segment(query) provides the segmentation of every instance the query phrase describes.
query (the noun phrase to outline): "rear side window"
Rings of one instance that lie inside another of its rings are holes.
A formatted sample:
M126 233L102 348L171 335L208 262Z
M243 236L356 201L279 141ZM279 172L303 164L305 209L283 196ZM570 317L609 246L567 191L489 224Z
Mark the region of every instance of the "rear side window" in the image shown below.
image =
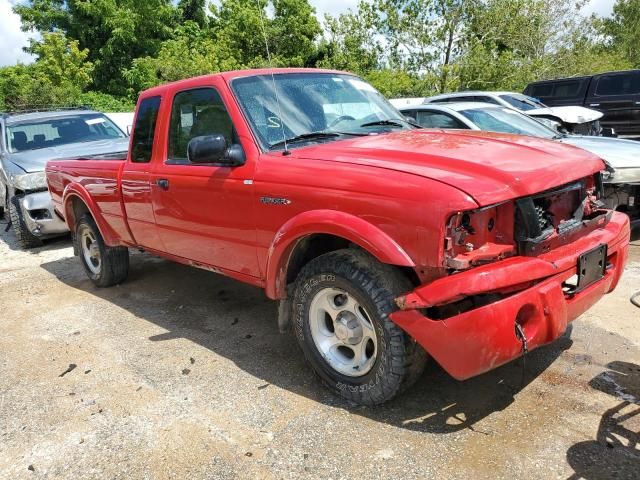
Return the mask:
M149 163L152 157L153 143L157 118L161 100L160 96L146 98L141 101L138 111L135 123L132 142L132 146L131 161L137 163Z
M632 72L634 73L611 75L606 75L599 78L596 89L596 96L628 95L640 93L640 73L636 72Z
M542 84L538 85L531 86L531 91L527 93L534 97L548 97L552 96L553 88L553 84Z
M567 98L568 97L576 97L579 92L581 84L579 81L567 81L565 82L560 82L556 83L553 93L553 97Z
M460 122L454 118L444 113L427 111L416 111L416 120L418 124L426 128L462 129L466 127Z
M487 96L472 96L470 97L462 97L458 100L463 101L468 101L486 103L498 105L501 105L498 101L491 97Z
M456 99L452 99L448 97L446 97L444 98L436 99L429 102L430 103L449 103L457 101L460 101Z

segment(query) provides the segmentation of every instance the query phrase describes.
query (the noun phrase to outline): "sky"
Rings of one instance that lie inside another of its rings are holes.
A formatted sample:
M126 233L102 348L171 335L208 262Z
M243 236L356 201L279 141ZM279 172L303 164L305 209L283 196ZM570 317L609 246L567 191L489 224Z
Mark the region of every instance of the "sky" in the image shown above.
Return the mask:
M33 60L30 56L21 49L28 44L28 39L34 34L21 31L19 17L12 12L12 6L19 0L0 0L0 66L11 65L21 62L28 63ZM311 4L315 7L319 18L323 18L326 12L334 15L356 7L358 0L310 0ZM603 16L609 15L615 0L591 0L585 8L584 12L588 14L593 13Z

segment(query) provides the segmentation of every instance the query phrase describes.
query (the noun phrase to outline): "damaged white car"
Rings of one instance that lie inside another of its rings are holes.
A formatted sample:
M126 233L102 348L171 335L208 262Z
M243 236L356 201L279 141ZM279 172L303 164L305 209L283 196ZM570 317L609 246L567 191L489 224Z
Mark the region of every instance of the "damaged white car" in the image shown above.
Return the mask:
M594 153L604 160L608 170L603 172L604 194L603 200L608 208L625 212L630 216L635 223L640 223L640 142L613 138L561 134L547 127L536 120L507 107L474 102L459 102L443 104L425 104L410 106L405 106L398 108L403 114L425 128L462 129L478 130L534 136L567 143Z
M424 98L402 99L392 99L391 103L398 109L419 104L443 104L455 102L479 102L487 104L499 105L513 109L534 117L551 128L561 133L570 133L583 135L598 136L603 134L599 119L603 116L602 112L578 106L548 107L537 99L518 93L511 92L465 91L445 94ZM610 135L615 132L603 132Z

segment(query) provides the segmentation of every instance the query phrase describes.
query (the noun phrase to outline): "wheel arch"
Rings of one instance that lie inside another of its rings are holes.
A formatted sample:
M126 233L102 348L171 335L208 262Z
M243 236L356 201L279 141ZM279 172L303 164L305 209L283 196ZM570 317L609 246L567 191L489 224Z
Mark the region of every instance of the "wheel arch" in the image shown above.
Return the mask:
M67 225L72 233L75 232L76 222L83 214L87 213L93 218L106 245L111 246L116 246L120 245L119 239L117 235L106 222L99 213L99 209L87 191L73 183L67 186L63 195L64 215Z
M325 253L343 248L354 247L361 249L382 263L403 267L409 275L416 275L413 271L415 263L402 247L386 233L376 226L359 217L347 213L330 210L315 210L302 213L286 222L276 234L268 252L265 288L268 297L274 299L282 299L287 297L286 288L295 278L302 267L310 260Z

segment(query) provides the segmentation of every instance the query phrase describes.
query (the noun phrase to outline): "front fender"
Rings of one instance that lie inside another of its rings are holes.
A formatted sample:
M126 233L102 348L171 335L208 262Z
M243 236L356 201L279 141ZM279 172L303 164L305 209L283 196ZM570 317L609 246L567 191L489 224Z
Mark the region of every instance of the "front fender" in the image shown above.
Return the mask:
M104 241L107 246L117 246L121 244L119 237L108 224L104 219L98 206L84 187L76 183L69 183L65 188L63 194L64 216L68 227L71 232L75 232L75 225L77 220L74 213L73 206L73 199L77 198L85 205L96 224Z
M296 245L301 239L314 234L328 234L343 238L359 246L383 263L407 267L414 267L415 263L398 243L376 226L359 217L347 213L331 210L315 210L302 213L292 218L283 225L276 234L268 252L265 289L268 297L274 299L286 297L286 272L290 257Z

